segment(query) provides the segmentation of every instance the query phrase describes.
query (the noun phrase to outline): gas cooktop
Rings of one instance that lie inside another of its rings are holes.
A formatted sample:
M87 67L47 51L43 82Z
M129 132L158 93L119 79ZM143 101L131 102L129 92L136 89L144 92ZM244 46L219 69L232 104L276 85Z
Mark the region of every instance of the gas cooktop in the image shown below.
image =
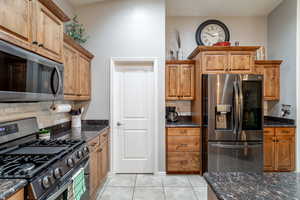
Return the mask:
M53 163L60 159L70 152L74 151L77 148L84 144L84 142L80 140L35 140L27 143L15 146L7 149L1 153L0 158L0 178L31 178L40 172L48 167ZM88 149L85 149L85 152L88 153Z

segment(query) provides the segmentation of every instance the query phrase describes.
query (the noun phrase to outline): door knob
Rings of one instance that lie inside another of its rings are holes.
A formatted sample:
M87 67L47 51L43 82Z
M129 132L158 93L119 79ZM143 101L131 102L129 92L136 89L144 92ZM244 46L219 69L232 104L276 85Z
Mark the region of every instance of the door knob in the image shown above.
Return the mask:
M117 122L117 126L122 126L123 124L121 122Z

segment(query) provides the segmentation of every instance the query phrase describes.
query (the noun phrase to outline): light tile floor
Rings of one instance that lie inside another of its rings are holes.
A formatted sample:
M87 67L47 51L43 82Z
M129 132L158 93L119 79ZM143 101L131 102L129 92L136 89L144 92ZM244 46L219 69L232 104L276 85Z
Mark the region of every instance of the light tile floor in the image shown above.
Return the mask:
M97 200L207 200L207 185L203 177L196 175L168 175L164 176L136 174L127 175L113 175L108 178L102 189L99 193Z

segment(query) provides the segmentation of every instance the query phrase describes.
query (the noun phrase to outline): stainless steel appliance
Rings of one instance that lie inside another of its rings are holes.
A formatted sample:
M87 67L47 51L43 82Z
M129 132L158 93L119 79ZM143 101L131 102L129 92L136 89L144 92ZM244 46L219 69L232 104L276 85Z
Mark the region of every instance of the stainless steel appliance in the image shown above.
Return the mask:
M25 190L25 200L67 200L69 193L68 188L70 188L72 183L72 177L76 172L82 168L87 172L89 157L89 151L85 141L79 140L38 140L35 133L38 131L36 119L34 118L31 118L22 120L4 123L0 123L0 139L1 143L0 150L0 179L25 179L29 182ZM88 196L88 191L87 189L85 196ZM88 177L85 178L88 182Z
M63 64L58 63L43 57L0 40L0 102L14 102L37 101L46 101L63 99L63 77L64 69Z
M203 119L207 126L207 134L208 172L261 172L263 168L263 83L263 76L259 75L233 74L213 74L211 75L203 75L203 108L204 114Z
M171 107L167 106L166 109L166 118L168 122L177 122L179 117L179 115L176 111L176 107L170 106Z

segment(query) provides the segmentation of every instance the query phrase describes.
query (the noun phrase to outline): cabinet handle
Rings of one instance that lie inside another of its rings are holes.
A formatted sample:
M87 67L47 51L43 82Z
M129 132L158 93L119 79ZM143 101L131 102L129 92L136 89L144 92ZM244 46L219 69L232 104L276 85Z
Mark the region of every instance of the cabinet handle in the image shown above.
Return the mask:
M289 131L285 130L283 130L282 133L291 133Z
M98 143L93 143L89 146L95 147L97 144Z
M42 44L37 45L40 47L44 47L44 45Z
M32 44L37 45L38 45L38 42L37 41L33 41Z
M99 152L102 152L104 150L101 148L100 147Z

